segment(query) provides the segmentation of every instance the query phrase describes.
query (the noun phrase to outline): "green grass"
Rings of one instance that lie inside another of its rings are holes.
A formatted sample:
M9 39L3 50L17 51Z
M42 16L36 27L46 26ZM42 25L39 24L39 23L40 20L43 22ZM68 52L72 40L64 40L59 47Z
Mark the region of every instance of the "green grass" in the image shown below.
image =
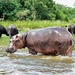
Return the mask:
M20 33L26 31L30 30L31 29L40 28L51 27L55 27L53 26L59 27L63 26L64 27L69 25L70 23L71 22L61 21L57 20L59 21L48 21L50 20L46 21L48 20L41 21L37 20L39 21L0 21L0 24L4 25L3 26L7 28L8 26L12 24L16 25L17 28L21 30ZM9 37L8 37L5 35L3 35L0 39L0 46L7 46L9 43Z
M0 21L0 25L1 24L7 28L8 26L12 24L16 25L16 27L24 31L26 31L28 29L41 28L53 26L63 26L64 27L69 25L71 23L64 21L58 21L60 20L56 21L48 21L50 20L46 21L48 20L41 21L37 20L39 21Z
M1 38L0 39L0 46L3 47L7 47L9 43L9 37L7 37L7 36L3 34Z

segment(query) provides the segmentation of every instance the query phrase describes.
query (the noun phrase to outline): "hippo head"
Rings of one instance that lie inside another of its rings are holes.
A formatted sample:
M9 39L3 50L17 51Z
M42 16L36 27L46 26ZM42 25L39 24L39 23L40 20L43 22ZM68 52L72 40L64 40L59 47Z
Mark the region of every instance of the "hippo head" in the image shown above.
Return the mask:
M25 40L24 36L21 35L21 34L17 34L15 35L10 39L10 43L6 50L6 52L11 53L13 53L17 51L17 49L20 49L25 47Z

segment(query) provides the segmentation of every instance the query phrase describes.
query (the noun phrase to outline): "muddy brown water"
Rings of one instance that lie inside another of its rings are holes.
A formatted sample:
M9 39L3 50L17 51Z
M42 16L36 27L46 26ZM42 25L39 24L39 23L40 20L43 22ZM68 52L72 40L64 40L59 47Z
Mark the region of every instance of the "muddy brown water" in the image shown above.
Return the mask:
M32 55L28 53L28 51L24 49L20 50L19 50L13 54L10 54L6 53L5 49L4 48L0 48L0 75L75 75L75 51L72 52L72 57L64 56L47 56L40 54L36 55Z

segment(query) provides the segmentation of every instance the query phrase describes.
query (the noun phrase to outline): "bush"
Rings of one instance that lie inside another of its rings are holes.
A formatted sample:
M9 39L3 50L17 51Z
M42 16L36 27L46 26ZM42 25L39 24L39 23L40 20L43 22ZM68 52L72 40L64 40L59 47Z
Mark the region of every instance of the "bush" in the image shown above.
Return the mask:
M24 11L20 11L16 13L16 17L20 20L26 20L27 17L30 12L30 10L22 10Z

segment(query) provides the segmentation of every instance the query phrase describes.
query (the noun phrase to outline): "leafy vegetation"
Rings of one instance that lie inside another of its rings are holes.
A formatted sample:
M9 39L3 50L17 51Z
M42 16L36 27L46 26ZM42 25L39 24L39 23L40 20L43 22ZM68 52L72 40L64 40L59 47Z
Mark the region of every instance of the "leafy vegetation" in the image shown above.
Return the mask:
M75 8L68 7L58 4L54 4L56 3L52 0L0 0L0 19L3 20L15 20L13 21L18 20L62 20L67 21L71 20L75 18Z

